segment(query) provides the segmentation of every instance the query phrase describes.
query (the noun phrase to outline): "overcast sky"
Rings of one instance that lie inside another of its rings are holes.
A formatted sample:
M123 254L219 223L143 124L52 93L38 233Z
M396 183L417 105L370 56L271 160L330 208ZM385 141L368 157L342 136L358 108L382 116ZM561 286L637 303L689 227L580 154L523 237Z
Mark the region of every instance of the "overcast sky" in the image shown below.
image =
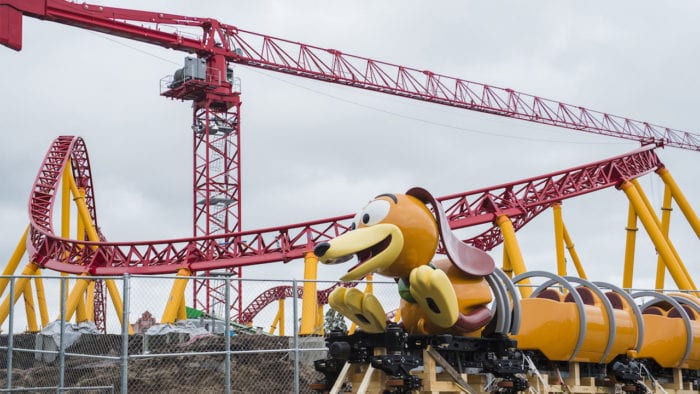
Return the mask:
M700 4L693 1L655 2L545 2L293 1L105 1L101 4L213 18L244 29L497 86L699 134L697 66L700 62ZM533 124L236 66L235 73L242 81L242 189L244 230L281 225L355 212L375 195L421 186L440 196L535 176L628 152L639 146L635 142ZM0 257L7 259L28 221L26 200L40 163L51 141L60 134L83 136L90 153L100 225L109 240L124 241L186 237L192 233L191 110L189 104L159 97L159 80L182 64L185 54L49 22L24 18L23 51L0 48L3 142L0 146L0 169L4 183L0 190ZM564 202L563 217L590 278L621 284L628 200L621 191L608 190ZM518 234L525 261L529 269L556 270L551 212L545 212ZM700 206L699 153L669 148L657 152L696 209ZM672 237L691 275L700 281L700 242L676 209L672 221ZM644 233L639 233L635 287L653 286L656 256ZM293 261L283 269L247 268L243 277L303 278L302 264ZM664 184L654 174L640 180L653 204L659 208ZM318 274L325 279L337 278L339 270L321 267ZM500 262L500 246L492 254Z

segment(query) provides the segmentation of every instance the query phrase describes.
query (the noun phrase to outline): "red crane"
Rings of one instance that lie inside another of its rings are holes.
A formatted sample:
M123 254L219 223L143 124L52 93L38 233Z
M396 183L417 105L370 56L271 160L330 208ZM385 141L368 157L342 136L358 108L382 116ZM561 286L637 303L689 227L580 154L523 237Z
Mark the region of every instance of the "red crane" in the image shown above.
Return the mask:
M186 61L185 67L177 72L174 78L164 81L162 96L193 101L193 238L179 242L195 242L191 248L198 252L196 270L207 270L224 266L240 275L240 266L268 261L284 261L297 256L287 253L285 245L277 249L265 244L264 231L251 233L253 241L243 245L239 243L241 233L240 146L240 92L236 91L227 64L234 63L445 105L588 132L684 149L700 151L700 135L592 110L506 89L417 69L343 53L339 50L322 48L243 30L212 19L74 3L61 0L0 0L0 43L16 50L21 50L23 15L91 30L194 54L198 57ZM149 267L151 273L157 268L130 254L109 258L109 250L122 250L104 245L102 257L65 263L49 258L45 259L47 266L70 272L85 271L86 260L104 274L122 272L127 266L131 272L138 272L138 267ZM209 311L212 299L220 301L223 293L221 288L209 288L204 281L195 281L195 306ZM201 29L201 38L186 37L172 28L180 26ZM236 245L237 252L227 256L236 263L221 264L220 259L229 245ZM345 231L336 221L322 220L315 224L328 226L336 231ZM241 310L240 287L232 307L236 315ZM71 248L60 242L46 242L45 248ZM310 243L314 237L304 230L299 232ZM276 241L289 239L290 233L280 234ZM71 146L69 156L77 155L80 150ZM40 225L35 234L43 234ZM142 263L130 264L132 258ZM229 233L230 237L215 237Z

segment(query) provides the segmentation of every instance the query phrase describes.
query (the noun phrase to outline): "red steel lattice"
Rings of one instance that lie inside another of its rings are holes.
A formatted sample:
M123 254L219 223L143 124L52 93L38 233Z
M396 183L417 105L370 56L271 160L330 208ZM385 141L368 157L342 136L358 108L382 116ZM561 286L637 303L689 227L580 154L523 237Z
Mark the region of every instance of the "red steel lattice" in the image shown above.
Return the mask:
M75 273L89 272L94 275L148 274L173 273L182 268L198 271L244 266L274 262L287 262L301 257L317 243L334 238L348 230L353 215L348 215L279 227L235 233L157 241L127 242L92 242L64 239L53 234L50 217L63 167L69 158L75 161L82 160L83 174L89 174L89 163L84 143L77 137L59 137L53 143L39 171L30 200L31 230L31 250L37 263L44 267L64 272ZM647 146L617 157L537 177L484 189L447 196L439 199L446 209L447 216L453 229L493 222L497 216L504 214L512 218L516 231L554 202L618 185L623 181L644 175L663 167L652 146ZM493 225L488 231L466 241L488 251L501 242L500 230Z

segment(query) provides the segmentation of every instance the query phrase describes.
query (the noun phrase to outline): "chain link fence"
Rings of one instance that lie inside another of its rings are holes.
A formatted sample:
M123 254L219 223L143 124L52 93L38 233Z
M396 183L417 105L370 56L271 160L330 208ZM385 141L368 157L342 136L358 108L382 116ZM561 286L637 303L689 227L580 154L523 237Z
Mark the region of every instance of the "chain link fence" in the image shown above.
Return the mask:
M328 326L341 326L353 331L351 322L330 313L327 305L314 306L311 319L313 330L301 333L304 281L281 281L246 280L227 276L196 278L201 285L215 295L205 302L207 308L193 308L195 280L189 280L184 297L186 307L180 310L175 324L161 324L162 318L175 281L173 276L128 276L113 278L92 278L109 284L93 294L100 302L92 302L84 296L74 298L71 293L78 285L75 277L42 277L43 295L32 296L32 280L25 286L27 277L13 276L9 280L0 311L1 328L0 341L0 392L25 393L180 393L189 392L212 393L311 393L309 386L323 376L313 368L313 361L325 357L326 351L323 335ZM371 290L382 303L389 317L393 317L399 303L395 282L374 282ZM319 300L325 300L324 290L334 286L335 282L315 281L307 289L316 288ZM356 283L359 290L368 291L366 283ZM97 315L98 324L84 319Z

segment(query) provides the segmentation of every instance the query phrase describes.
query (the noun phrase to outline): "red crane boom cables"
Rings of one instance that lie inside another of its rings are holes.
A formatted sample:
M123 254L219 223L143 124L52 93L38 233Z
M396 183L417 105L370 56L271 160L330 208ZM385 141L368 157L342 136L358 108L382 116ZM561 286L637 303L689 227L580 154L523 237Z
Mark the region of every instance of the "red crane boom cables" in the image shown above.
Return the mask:
M319 47L240 29L211 19L66 2L62 0L0 0L0 43L18 50L21 48L21 14L52 21L204 56L223 55L228 61L253 67L424 101L565 128L638 141L644 144L653 143L690 150L700 151L700 135L577 106L503 88L444 75L430 71L413 68L344 53L338 50ZM168 26L184 26L202 28L201 38L195 39L175 31L162 30Z

